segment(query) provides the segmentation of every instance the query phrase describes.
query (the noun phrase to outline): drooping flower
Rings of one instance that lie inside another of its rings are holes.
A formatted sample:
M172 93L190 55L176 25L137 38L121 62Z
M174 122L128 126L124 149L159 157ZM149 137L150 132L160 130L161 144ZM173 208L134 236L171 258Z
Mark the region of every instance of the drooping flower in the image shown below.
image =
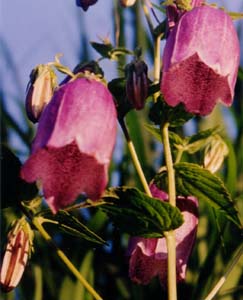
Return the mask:
M88 197L93 200L99 199L107 184L108 178L107 173L116 137L116 112L114 103L111 95L106 86L102 83L92 78L78 78L61 86L55 93L51 101L44 111L40 119L37 133L32 146L32 154L22 167L21 173L21 177L28 182L39 180L42 184L44 195L48 204L54 213L59 209L64 207L73 202L80 193L84 193Z
M127 97L132 106L133 107L137 110L140 110L144 108L146 98L148 97L148 90L149 82L147 74L148 69L147 66L144 61L137 59L127 65L125 70L126 76L126 91Z
M151 281L153 277L158 276L163 287L167 287L167 247L165 238L150 238L132 237L129 242L128 251L128 255L130 256L129 265L129 276L133 282L146 285ZM177 206L181 211L184 218L184 222L180 227L175 230L176 246L176 258L177 280L178 282L185 279L186 270L188 259L192 250L195 240L198 221L198 202L196 198L192 197L177 197ZM163 201L168 201L168 195L164 192L160 190L153 184L150 188L153 196L160 199Z
M57 85L55 72L53 70L50 65L45 65L41 64L33 69L30 75L30 80L28 84L26 97L26 101L25 105L28 118L34 123L38 122L39 119L42 112L51 99L53 95L55 89Z
M76 0L76 5L80 7L82 7L83 10L86 11L88 10L89 6L93 5L99 0Z
M8 234L8 240L5 253L3 257L3 260L1 264L0 277L0 282L2 291L6 292L10 292L14 288L16 287L21 279L27 263L28 258L31 252L33 239L33 233L29 225L24 218L22 218L13 224L12 228Z
M206 115L210 113L218 101L228 106L232 104L237 73L239 64L240 50L238 38L231 18L223 11L219 9L207 6L199 6L183 14L173 29L170 33L165 46L163 57L163 72L161 84L161 91L167 104L171 106L175 106L180 103L184 103L186 111L196 114L202 115Z

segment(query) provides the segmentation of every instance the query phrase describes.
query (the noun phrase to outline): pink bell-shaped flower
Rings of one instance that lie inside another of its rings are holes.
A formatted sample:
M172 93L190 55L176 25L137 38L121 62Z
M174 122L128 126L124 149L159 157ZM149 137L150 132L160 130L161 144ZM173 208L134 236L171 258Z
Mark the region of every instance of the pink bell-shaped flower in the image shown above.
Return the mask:
M21 177L28 182L33 182L39 179L42 184L44 195L48 204L55 214L59 209L72 203L80 193L84 193L88 197L93 200L98 200L107 185L108 177L108 168L115 142L116 136L116 111L112 96L106 86L102 83L92 78L78 78L63 85L55 92L53 97L41 116L36 136L32 145L32 154L22 167L21 173Z
M165 46L163 57L163 72L161 84L161 91L167 104L173 107L180 103L183 103L187 112L202 115L206 115L210 113L218 101L228 106L232 104L239 63L240 52L239 41L231 18L222 10L207 6L196 7L182 15L175 26L170 33Z
M146 285L151 281L153 277L158 276L163 287L167 287L167 247L165 238L150 238L132 237L129 242L128 249L128 255L130 256L129 265L129 276L133 282ZM177 197L177 206L180 210L184 218L184 222L180 227L175 230L176 244L176 258L177 280L178 281L184 280L187 266L187 262L193 247L195 240L198 221L198 202L196 198L192 197ZM153 196L160 199L163 201L168 201L168 195L164 192L158 189L155 185L151 185L150 188Z

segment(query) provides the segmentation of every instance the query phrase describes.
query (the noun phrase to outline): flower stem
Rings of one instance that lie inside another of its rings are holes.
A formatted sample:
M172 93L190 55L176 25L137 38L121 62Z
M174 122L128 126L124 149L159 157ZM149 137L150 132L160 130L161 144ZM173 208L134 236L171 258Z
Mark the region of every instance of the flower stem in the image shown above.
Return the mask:
M148 196L152 197L152 195L148 184L143 171L137 155L134 145L130 137L128 130L124 121L124 119L120 119L119 122L122 129L127 142L127 145L132 159L133 163L138 175L145 192Z
M32 219L32 223L40 233L45 240L50 244L55 251L58 256L73 274L96 300L102 300L102 298L85 279L79 272L76 268L64 253L63 251L59 249L53 241L51 237L47 232L42 225L41 218L42 217L35 217Z
M176 267L176 247L175 234L173 230L164 233L165 235L167 247L168 257L168 300L177 300ZM176 199L175 176L175 172L174 172L172 156L170 147L169 138L169 123L165 123L162 127L162 137L164 148L164 152L167 171L168 177L168 188L169 202L172 206L176 206Z
M222 276L214 287L205 299L206 300L211 300L216 295L219 290L223 285L227 279L227 278L232 270L238 262L241 257L243 254L243 244L241 244L235 256L231 262L228 266L226 271L224 275Z

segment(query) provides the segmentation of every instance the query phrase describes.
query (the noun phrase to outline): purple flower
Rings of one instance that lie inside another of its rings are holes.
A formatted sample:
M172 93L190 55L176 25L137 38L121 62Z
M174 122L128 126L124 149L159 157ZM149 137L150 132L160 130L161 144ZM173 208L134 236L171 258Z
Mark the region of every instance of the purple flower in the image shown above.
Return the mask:
M167 286L167 247L165 238L150 238L132 237L129 242L128 251L128 255L130 256L129 267L129 276L135 283L147 285L151 281L153 277L158 276L162 285L165 287ZM176 242L176 258L177 280L180 281L185 279L186 268L188 259L192 250L195 240L198 221L198 202L196 198L192 197L177 197L177 206L181 211L184 218L184 223L179 228L175 230ZM164 192L158 189L155 185L151 185L150 188L153 196L162 200L163 201L168 201L168 195Z
M183 14L176 25L169 34L164 51L163 60L163 74L161 84L161 91L167 104L174 107L181 102L185 105L186 111L201 115L206 115L210 113L218 101L228 106L232 104L237 73L239 64L240 50L238 38L231 18L222 10L206 6L196 7L190 11Z
M176 1L176 3L167 5L166 7L167 23L167 24L169 31L174 27L179 20L180 18L185 12L190 10L194 8L195 7L202 6L204 2L204 0L197 0L185 1L181 0L183 1Z
M76 5L80 7L82 7L83 10L86 11L88 10L89 6L93 5L99 0L76 0Z
M107 184L108 178L107 173L116 137L116 111L111 94L103 83L99 82L94 79L82 78L78 78L63 85L55 92L53 97L41 116L36 137L32 145L32 153L30 157L23 166L21 172L21 177L28 182L40 180L42 184L44 195L48 204L54 213L59 209L64 207L72 203L80 193L86 194L90 199L95 200L99 199Z

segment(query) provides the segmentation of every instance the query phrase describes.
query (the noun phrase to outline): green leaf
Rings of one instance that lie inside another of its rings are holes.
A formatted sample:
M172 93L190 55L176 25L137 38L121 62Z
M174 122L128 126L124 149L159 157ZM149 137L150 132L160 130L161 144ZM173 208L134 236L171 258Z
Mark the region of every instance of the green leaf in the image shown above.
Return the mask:
M57 226L60 230L64 232L73 236L79 237L93 243L99 244L103 244L107 243L104 240L82 223L75 217L66 211L60 210L57 214L53 215L51 211L48 209L43 211L38 214L39 217L44 218L44 223L50 223Z
M224 214L227 218L241 228L241 225L233 202L226 188L220 178L216 176L209 171L195 164L189 163L179 163L174 166L176 174L176 183L177 193L184 196L188 196L192 195L196 197L200 200L205 201L216 210Z
M172 206L168 203L155 198L150 197L135 188L121 187L110 189L103 199L107 204L98 207L106 213L120 230L132 235L147 237L163 237L163 232L166 231L178 228L183 222L183 218L178 208Z

